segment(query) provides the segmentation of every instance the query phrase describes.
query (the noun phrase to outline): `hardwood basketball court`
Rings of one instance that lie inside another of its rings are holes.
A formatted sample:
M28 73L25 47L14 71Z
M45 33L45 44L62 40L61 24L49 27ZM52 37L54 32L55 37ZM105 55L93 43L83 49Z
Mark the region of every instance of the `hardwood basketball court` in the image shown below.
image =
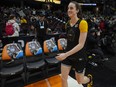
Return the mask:
M37 82L26 86L24 87L61 87L61 83L62 85L61 80L61 76L60 75L56 75L56 76L51 77L47 79L40 81ZM68 86L71 87L83 87L83 86L78 84L78 82L71 77L69 75L68 80Z

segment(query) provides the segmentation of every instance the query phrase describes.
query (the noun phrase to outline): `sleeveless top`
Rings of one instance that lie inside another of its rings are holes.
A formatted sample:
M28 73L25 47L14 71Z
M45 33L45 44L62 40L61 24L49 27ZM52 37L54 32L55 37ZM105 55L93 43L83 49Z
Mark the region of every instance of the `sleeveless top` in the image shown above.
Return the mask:
M69 22L67 22L66 26L65 30L66 28L67 40L67 46L66 51L68 51L74 48L79 42L79 37L81 32L88 32L88 25L86 21L84 20L80 20L80 19L72 26L71 27ZM75 58L77 59L78 58L86 58L86 48L85 50L86 46L86 43L83 48L74 54L68 57Z

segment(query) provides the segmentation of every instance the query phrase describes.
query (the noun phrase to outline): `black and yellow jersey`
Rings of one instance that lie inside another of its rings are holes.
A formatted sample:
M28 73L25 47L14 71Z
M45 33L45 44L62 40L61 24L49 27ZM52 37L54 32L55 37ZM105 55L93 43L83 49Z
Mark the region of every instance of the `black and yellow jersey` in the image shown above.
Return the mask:
M88 23L84 20L80 20L80 19L74 24L76 25L70 26L69 20L66 25L67 42L67 51L71 50L72 49L79 43L79 39L80 33L88 32ZM84 55L85 49L85 45L81 50L73 55L70 56L72 56L83 57Z

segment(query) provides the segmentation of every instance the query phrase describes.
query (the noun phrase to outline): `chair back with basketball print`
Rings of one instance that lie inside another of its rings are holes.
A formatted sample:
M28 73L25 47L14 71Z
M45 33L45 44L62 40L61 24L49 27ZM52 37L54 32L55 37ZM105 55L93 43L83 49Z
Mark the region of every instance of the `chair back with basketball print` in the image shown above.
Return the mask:
M27 42L25 50L26 57L27 56L39 55L42 54L43 51L41 46L39 42L35 40L29 42Z
M47 39L49 40L45 40L43 45L44 47L43 46L44 50L45 60L47 64L47 71L46 69L47 73L46 73L48 77L52 74L49 74L55 70L60 71L59 68L60 70L60 61L55 58L56 56L59 52L58 48L54 40L52 39Z
M13 80L12 76L14 76L18 74L18 78L19 77L21 76L25 83L25 79L23 78L24 76L24 54L21 46L19 45L21 44L15 43L11 43L6 45L3 47L3 48L1 60L1 64L0 62L1 66L0 74L2 79L2 87L4 87L6 80ZM7 79L8 78L10 79Z
M52 57L55 56L58 52L58 48L55 42L51 39L47 40L45 40L44 43L43 47L45 55L46 54L50 56L48 57Z
M23 51L20 45L16 43L12 43L5 45L2 52L2 61L3 61L7 60L5 61L10 60L8 61L12 60L19 59L23 57L24 56Z
M59 40L58 38L57 44L58 42L58 46L59 52L63 52L66 51L67 44L67 40L64 38L60 38Z
M43 67L45 67L45 63L43 55L43 51L41 46L39 42L38 41L34 39L34 40L31 41L26 43L25 49L25 53L26 59L25 57L26 61L26 70L27 68L26 75L26 79L28 84L28 81L31 76L39 74L40 71L42 75L43 74L45 73L43 73L45 68ZM44 78L44 75L43 76Z

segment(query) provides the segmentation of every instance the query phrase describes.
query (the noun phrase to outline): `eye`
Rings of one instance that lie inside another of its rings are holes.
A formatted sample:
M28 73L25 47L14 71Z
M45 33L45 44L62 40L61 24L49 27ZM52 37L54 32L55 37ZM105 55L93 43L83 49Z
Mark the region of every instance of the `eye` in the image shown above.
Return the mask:
M74 7L70 7L71 11L73 8Z

